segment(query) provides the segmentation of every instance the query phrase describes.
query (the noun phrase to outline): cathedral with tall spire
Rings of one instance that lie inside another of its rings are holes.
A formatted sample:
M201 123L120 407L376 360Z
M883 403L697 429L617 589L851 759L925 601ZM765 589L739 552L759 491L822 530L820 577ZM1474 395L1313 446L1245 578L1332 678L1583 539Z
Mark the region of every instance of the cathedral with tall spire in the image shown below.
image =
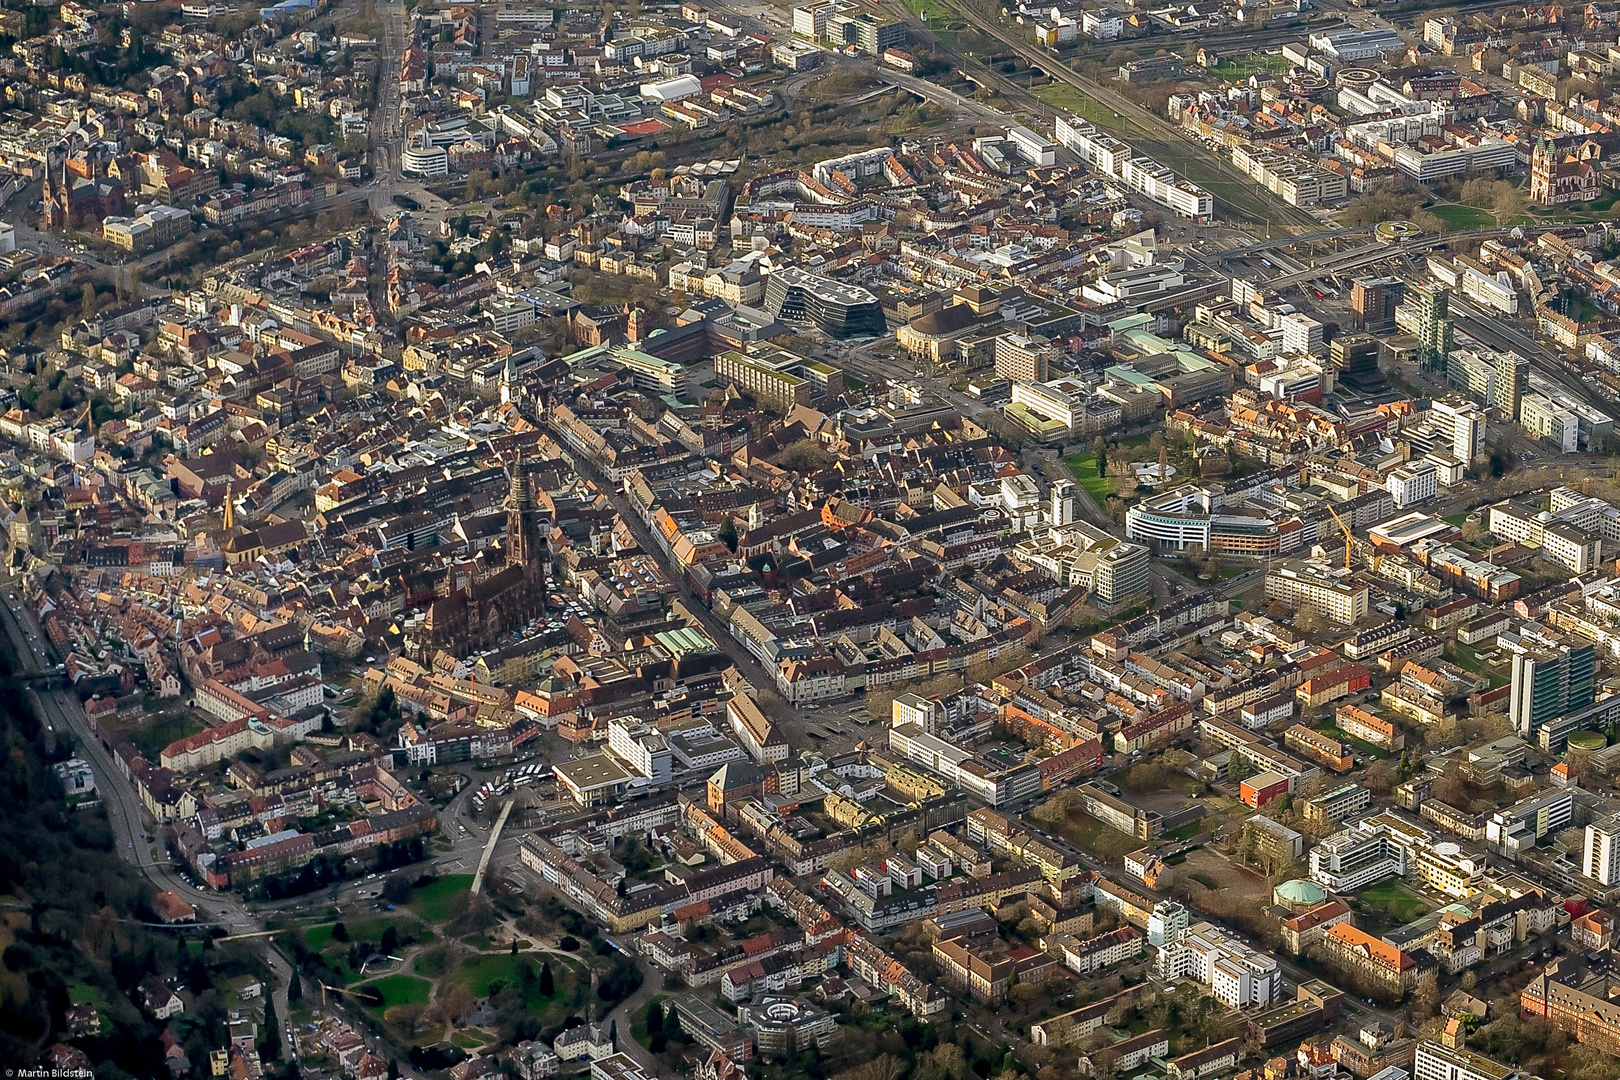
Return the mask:
M546 609L548 550L539 510L532 495L530 476L519 453L508 466L508 490L505 502L506 527L504 551L479 556L474 566L451 565L434 590L435 598L428 604L421 632L417 637L418 651L427 657L438 647L458 652L492 645Z
M521 451L516 453L514 466L509 470L509 487L507 499L507 516L506 565L524 567L536 555L534 542L536 538L531 536L534 516L528 475L524 472Z

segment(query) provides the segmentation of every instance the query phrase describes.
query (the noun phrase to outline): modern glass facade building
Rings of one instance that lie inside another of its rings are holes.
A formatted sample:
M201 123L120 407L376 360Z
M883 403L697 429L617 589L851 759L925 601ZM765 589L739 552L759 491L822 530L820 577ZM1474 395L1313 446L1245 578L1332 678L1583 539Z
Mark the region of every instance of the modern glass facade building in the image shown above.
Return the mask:
M811 324L831 336L840 338L863 335L883 335L887 329L880 303L876 296L866 289L789 267L774 271L766 281L765 308L774 317L790 323Z
M1594 698L1595 654L1591 644L1544 648L1534 647L1515 652L1512 658L1509 716L1519 736L1532 739L1542 726L1565 714L1591 704Z

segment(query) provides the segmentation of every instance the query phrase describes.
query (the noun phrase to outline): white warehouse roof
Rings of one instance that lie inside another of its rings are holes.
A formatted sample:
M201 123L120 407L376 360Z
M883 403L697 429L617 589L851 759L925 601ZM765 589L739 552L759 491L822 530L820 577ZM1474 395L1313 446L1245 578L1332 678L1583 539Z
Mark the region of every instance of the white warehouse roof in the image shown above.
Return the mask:
M640 86L640 95L644 98L661 102L676 101L702 93L701 81L695 76L686 74L658 82L644 83Z

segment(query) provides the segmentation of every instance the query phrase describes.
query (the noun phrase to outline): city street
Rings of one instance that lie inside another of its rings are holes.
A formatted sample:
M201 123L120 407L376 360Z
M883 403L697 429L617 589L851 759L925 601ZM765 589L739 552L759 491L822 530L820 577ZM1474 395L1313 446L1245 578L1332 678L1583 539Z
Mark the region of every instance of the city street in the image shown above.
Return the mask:
M774 690L776 680L731 634L728 627L697 599L678 567L674 566L658 545L637 511L620 487L614 484L590 460L575 454L574 466L604 494L643 550L660 561L666 573L679 590L683 607L699 624L720 649L756 688ZM809 747L801 731L789 730L790 739L800 750Z

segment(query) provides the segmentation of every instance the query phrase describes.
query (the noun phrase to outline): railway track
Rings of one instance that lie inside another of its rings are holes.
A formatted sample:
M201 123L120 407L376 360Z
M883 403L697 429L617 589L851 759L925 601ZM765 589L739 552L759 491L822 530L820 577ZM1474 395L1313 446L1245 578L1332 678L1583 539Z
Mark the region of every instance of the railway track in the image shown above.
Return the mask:
M1135 149L1171 164L1189 158L1197 160L1206 172L1220 178L1189 177L1194 183L1238 186L1254 198L1239 200L1210 189L1226 217L1282 228L1320 230L1323 224L1314 215L1276 199L1223 157L1201 143L1182 134L1179 128L1124 96L1074 72L1055 57L965 4L950 9L964 22L1056 82L1064 83L1149 134L1147 138L1120 136ZM892 7L915 33L931 39L939 52L949 56L962 74L980 85L993 86L1010 101L1016 101L1033 114L1048 120L1062 111L1038 99L1033 93L981 62L962 55L944 43L933 30L902 7Z

